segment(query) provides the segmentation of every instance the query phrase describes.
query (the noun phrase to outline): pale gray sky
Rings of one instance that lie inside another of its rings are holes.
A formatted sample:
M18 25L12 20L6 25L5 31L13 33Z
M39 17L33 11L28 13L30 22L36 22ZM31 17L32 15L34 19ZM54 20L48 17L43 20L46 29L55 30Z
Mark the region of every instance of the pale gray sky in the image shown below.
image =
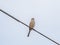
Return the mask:
M60 43L60 0L0 0L0 8L7 12L13 16L20 20L28 25L29 25L30 20L33 16L35 19L35 27L34 28L40 32L51 38L56 41ZM31 32L30 37L27 37L28 31L29 31L27 27L23 25L18 23L18 22L7 16L1 12L0 13L0 45L56 45L56 44L50 41L37 33L33 31Z

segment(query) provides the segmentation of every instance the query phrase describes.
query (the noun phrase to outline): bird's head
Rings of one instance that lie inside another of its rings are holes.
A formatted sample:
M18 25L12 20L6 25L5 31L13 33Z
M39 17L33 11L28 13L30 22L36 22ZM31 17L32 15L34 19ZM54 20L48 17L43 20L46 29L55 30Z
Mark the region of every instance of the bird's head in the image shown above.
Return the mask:
M33 20L34 20L34 18L30 19Z

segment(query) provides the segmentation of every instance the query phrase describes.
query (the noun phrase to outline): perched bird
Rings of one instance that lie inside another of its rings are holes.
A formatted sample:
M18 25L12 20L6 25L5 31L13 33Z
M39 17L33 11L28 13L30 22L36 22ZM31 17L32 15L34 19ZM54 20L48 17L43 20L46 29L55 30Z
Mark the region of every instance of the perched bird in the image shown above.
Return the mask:
M31 20L29 26L29 31L27 36L28 38L32 29L33 27L34 29L35 23L34 18L31 18Z

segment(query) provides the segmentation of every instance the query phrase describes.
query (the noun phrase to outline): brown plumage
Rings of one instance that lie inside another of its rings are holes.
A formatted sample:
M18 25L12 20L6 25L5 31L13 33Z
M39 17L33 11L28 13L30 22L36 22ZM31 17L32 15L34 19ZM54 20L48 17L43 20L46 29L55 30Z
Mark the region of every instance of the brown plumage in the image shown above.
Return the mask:
M29 31L27 36L29 37L30 33L32 29L33 27L34 29L35 23L34 18L32 18L29 25Z

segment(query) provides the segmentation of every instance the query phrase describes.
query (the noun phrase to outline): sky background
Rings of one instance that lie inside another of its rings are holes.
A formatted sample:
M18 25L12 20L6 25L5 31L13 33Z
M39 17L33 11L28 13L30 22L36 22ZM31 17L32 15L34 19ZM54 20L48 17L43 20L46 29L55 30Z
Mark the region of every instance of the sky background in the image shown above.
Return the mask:
M29 23L31 19L31 18L35 18L35 25L34 29L35 29L40 32L54 40L59 43L60 43L60 0L0 0L0 9L2 9L8 13L15 17L26 24L29 25ZM4 13L0 12L0 45L57 45L44 37L33 31L32 30L29 37L27 37L27 36L29 29L25 26L23 24L19 23L13 19L5 15Z

